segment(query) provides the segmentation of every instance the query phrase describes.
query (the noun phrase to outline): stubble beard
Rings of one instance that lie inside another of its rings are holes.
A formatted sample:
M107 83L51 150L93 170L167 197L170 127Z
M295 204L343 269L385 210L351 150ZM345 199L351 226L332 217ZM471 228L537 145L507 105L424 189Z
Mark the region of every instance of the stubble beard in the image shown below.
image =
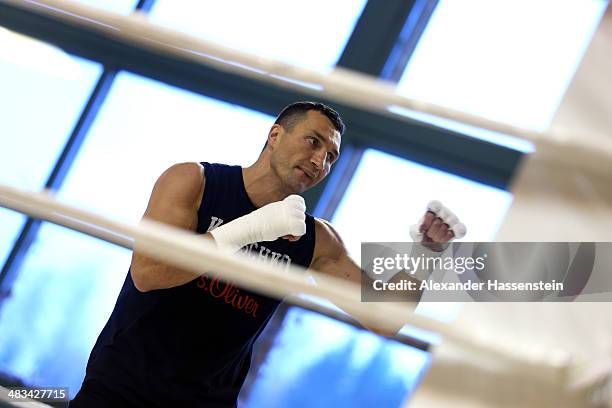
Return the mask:
M275 177L278 181L280 189L288 196L294 194L299 194L306 189L301 189L301 186L297 186L297 181L292 173L294 171L294 167L292 167L288 164L281 162L280 163L273 159L270 162L270 168L273 173Z

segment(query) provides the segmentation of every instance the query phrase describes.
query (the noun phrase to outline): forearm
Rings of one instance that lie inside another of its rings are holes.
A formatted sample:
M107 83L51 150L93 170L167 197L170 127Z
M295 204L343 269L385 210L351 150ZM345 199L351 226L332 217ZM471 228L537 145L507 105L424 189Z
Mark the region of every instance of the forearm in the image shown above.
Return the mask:
M334 304L343 311L353 317L361 326L378 334L391 337L398 333L404 324L400 324L395 327L390 327L382 328L374 322L369 322L361 318L359 313L353 305L349 303L333 300ZM372 287L372 281L365 272L361 271L361 276L359 277L357 271L359 270L355 267L349 267L342 271L335 269L333 275L340 278L346 279L360 285L368 285ZM422 295L422 290L420 290L402 292L402 299L394 302L405 308L406 313L412 313L416 307ZM360 298L362 294L358 289L354 296L356 298ZM408 277L409 280L419 281L411 277ZM396 281L396 278L392 278L391 281ZM347 270L353 272L347 274Z
M359 318L358 314L353 312L353 308L349 305L343 304L339 302L334 302L334 304L353 317L357 322L359 324L366 329L371 331L377 334L389 337L393 337L403 328L404 324L398 324L392 327L387 325L383 326L374 322L370 322ZM404 302L399 303L395 302L391 302L405 308L407 313L412 313L417 304L413 304Z
M401 300L385 303L392 303L405 308L407 313L413 313L421 298L423 291L419 289L414 289L416 290L405 291L401 293ZM360 322L364 327L380 335L391 337L395 336L402 328L405 324L399 324L394 327L389 327L383 328L375 324L371 324ZM403 276L402 279L416 282L415 288L419 288L420 281L412 277ZM367 279L371 287L373 281L369 278L365 272L363 272L362 279ZM394 276L389 282L397 282L400 280L398 276Z
M130 269L133 281L137 289L142 292L145 292L158 289L165 289L180 286L193 280L199 277L199 273L188 271L143 254L134 250ZM204 239L214 242L210 234L208 233L201 236Z

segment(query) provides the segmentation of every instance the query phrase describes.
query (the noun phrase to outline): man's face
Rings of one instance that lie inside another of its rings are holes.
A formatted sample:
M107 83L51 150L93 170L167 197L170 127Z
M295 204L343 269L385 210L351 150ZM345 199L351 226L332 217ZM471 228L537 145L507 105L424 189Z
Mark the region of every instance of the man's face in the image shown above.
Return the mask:
M274 127L270 137L273 143L273 149L270 161L271 168L279 177L286 188L292 193L300 193L314 186L327 176L333 163L338 159L340 144L340 135L331 122L325 115L311 109L296 123L291 132L287 132L282 126L277 126L275 135Z

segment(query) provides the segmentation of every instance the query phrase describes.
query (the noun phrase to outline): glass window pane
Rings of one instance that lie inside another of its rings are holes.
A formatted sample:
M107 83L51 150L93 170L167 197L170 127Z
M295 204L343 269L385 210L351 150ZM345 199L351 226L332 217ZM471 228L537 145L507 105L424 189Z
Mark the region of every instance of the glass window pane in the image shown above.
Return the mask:
M68 55L59 49L0 27L0 113L0 183L12 185L31 190L37 190L43 187L101 72L101 65ZM0 267L3 263L25 219L23 215L0 208ZM57 102L61 94L61 103Z
M429 200L437 199L454 211L468 228L468 234L461 240L468 241L488 241L493 239L513 198L509 192L472 181L369 148L365 153L346 192L333 218L333 223L338 229L347 231L342 235L349 250L358 260L360 255L360 244L364 241L411 241L409 229L423 214Z
M175 163L189 161L206 161L248 165L256 160L266 141L267 133L274 120L271 116L202 96L128 73L120 73L117 78L74 164L75 170L68 176L65 186L60 193L60 197L75 205L130 222L136 222L142 216L155 180L166 168Z
M319 70L325 70L335 65L365 5L366 0L312 0L307 3L276 0L250 1L240 0L223 1L205 0L182 1L158 0L151 13L151 21L156 22L241 51Z
M366 151L344 196L333 217L333 224L342 237L352 257L360 264L360 242L412 241L409 232L410 226L418 221L423 214L428 202L435 199L440 201L454 212L467 227L468 233L462 240L470 242L489 241L493 239L513 199L510 193L437 170L391 155L370 149ZM417 310L440 319L447 320L455 315L455 307L445 307L446 303L421 303ZM426 292L423 299L427 299ZM423 338L422 334L416 337Z
M468 0L464 1L440 0L398 85L398 89L407 96L533 130L547 129L601 17L607 5L604 0L576 0L560 2L555 0L531 1L508 1Z
M77 0L77 2L88 6L100 8L105 10L124 15L130 14L134 10L136 6L137 2L136 0Z
M185 161L217 161L247 165L254 161L263 147L273 117L203 97L129 74L123 73L118 76L59 194L59 198L72 204L136 224L144 211L154 182L161 172L173 163ZM69 386L73 396L80 387L89 353L112 309L128 269L131 252L46 223L25 260L11 298L5 302L0 310L0 369L39 384Z
M45 223L41 228L37 239L28 252L17 279L12 288L12 296L3 302L0 312L0 371L15 376L29 384L51 386L68 386L72 397L78 390L85 372L86 361L97 337L108 317L114 305L130 261L130 252L81 234Z
M0 229L0 269L4 265L13 246L27 218L22 214L4 208L0 208L0 225L2 226Z
M414 390L429 363L429 353L376 335L364 329L359 329L316 313L291 307L283 320L279 334L274 338L272 348L261 365L252 367L251 373L257 372L257 382L241 390L241 399L249 408L280 407L306 408L315 406L343 408L362 407L398 408L410 392Z

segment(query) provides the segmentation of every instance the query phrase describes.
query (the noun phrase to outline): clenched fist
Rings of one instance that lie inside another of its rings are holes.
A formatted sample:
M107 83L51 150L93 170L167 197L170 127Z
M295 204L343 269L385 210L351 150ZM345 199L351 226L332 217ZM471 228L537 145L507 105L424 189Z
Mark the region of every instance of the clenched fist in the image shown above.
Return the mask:
M464 237L467 232L466 226L460 222L457 216L440 202L435 200L430 202L427 206L426 212L419 222L410 228L410 232L411 236L415 242L424 243L438 243L442 244L447 243L456 238L459 239Z

